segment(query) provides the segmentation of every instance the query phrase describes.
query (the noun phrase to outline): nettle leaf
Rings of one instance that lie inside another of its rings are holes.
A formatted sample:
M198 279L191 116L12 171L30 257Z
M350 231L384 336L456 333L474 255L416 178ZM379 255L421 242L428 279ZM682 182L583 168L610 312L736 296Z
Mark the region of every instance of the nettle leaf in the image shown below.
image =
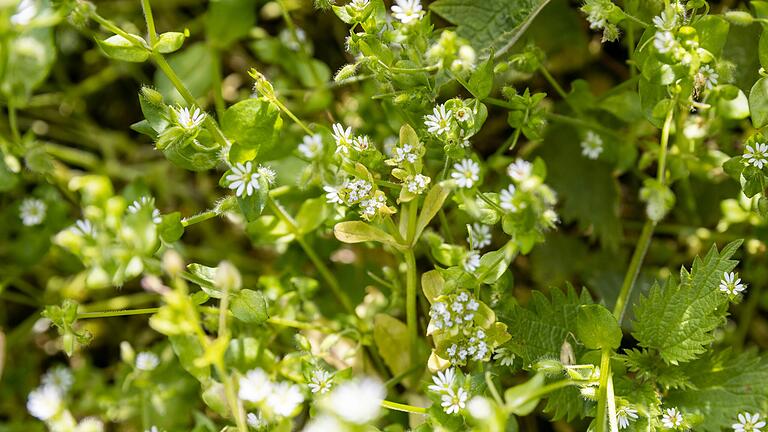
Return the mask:
M648 295L641 298L634 308L633 336L638 340L640 346L656 350L665 361L672 364L693 360L706 351L706 346L714 341L713 330L723 321L728 297L719 291L719 283L725 273L734 269L738 261L729 259L743 242L736 241L729 244L719 253L714 245L704 259L696 257L690 272L682 267L679 284L670 277L664 287L657 283L651 289Z
M458 35L467 39L478 52L485 51L487 56L488 50L494 50L497 55L501 55L510 49L523 34L536 16L549 2L549 0L519 0L511 2L507 0L491 0L477 1L455 0L438 0L430 5L430 9L448 21L456 25Z
M507 325L511 340L504 346L521 359L526 366L542 359L554 359L559 358L563 342L570 341L577 359L586 351L581 343L573 343L572 337L577 331L576 322L579 309L584 305L594 304L589 294L585 289L579 295L569 284L564 292L554 288L551 292L551 300L539 291L533 291L531 299L525 307L516 304L506 313L499 313L499 320ZM548 399L544 411L550 414L555 420L564 419L568 421L586 416L588 412L588 405L575 388L569 387L552 393Z
M682 366L690 384L691 389L670 391L664 399L666 404L677 407L684 413L699 413L703 422L694 426L695 431L714 432L729 428L734 423L738 412L761 412L768 401L768 388L765 384L768 380L768 358L759 355L754 351L735 353L729 349L718 353L710 352L700 359L692 361Z

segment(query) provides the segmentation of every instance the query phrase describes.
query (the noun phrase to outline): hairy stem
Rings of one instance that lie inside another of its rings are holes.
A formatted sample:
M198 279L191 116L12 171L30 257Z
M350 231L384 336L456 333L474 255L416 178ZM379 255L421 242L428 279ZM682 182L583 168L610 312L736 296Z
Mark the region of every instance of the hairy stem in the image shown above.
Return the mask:
M427 414L427 409L422 407L418 407L410 405L398 403L386 400L381 401L381 406L388 409L404 412L418 414Z

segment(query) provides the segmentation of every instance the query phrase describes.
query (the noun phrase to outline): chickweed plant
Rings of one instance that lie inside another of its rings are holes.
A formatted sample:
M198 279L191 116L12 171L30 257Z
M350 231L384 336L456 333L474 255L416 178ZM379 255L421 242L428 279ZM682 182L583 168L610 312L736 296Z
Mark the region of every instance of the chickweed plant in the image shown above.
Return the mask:
M96 432L101 431L348 431L768 431L768 319L766 240L768 236L768 35L768 1L644 0L259 0L163 1L0 0L0 219L0 431Z

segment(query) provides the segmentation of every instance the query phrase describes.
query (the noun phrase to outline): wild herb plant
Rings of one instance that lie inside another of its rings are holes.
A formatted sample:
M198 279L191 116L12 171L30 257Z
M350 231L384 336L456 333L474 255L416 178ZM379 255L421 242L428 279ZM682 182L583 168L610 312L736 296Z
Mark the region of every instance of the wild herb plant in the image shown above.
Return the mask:
M767 345L765 317L768 143L761 129L768 124L768 1L585 0L440 0L262 1L258 0L89 2L77 0L0 0L0 92L7 117L0 134L1 265L0 303L0 431L325 431L762 430L768 410L768 358L759 350Z

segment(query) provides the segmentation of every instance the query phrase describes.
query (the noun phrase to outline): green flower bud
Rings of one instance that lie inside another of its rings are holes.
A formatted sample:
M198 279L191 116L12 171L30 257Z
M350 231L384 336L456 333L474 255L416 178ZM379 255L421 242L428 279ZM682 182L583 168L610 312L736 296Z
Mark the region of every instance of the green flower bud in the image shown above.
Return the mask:
M337 73L334 78L334 82L340 82L351 78L355 76L357 68L357 64L348 64L341 68Z

